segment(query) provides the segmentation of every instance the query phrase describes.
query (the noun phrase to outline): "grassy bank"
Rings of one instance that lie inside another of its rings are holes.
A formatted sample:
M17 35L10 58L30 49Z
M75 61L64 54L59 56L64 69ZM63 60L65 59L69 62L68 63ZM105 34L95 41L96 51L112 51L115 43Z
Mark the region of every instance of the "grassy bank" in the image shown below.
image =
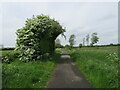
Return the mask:
M83 73L88 80L94 88L117 88L118 86L118 58L117 49L114 48L116 47L111 48L113 47L101 48L92 48L88 47L90 48L84 48L77 50L78 49L68 50L68 51L71 56L73 60L77 66Z
M10 63L11 64L3 63L2 72L3 76L2 81L3 79L2 83L3 82L2 84L3 88L44 88L53 71L53 70L55 67L60 56L60 51L57 50L54 56L49 58L49 59L46 58L45 60L41 60L33 61L26 63L19 60L19 58L17 58ZM7 51L5 51L4 50L3 55L6 55ZM15 53L15 51L10 52L13 53Z

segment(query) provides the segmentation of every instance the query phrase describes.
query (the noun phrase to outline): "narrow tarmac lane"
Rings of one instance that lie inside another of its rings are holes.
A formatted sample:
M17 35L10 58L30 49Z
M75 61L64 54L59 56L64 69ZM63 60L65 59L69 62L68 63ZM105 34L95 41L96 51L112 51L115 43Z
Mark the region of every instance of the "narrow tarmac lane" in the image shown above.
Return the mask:
M61 58L60 62L61 61L57 66L53 73L53 74L52 78L48 81L46 88L92 88L91 86L83 75L78 69L72 61L71 63L71 59L70 57L67 53L67 52L63 50L62 53Z

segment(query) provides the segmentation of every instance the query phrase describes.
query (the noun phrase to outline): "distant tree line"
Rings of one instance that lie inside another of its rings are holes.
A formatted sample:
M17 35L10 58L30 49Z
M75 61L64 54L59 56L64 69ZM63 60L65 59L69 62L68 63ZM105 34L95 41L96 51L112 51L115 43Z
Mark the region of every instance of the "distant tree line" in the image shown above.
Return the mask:
M55 41L55 48L63 48L65 46L61 45L61 42L59 38L58 37Z
M76 38L74 34L70 35L69 40L70 45L66 45L65 47L69 48L69 49L73 47L74 48L78 48L79 46L79 48L86 47L98 47L111 46L120 46L120 44L115 44L111 43L107 45L95 45L98 41L99 43L99 38L97 33L95 32L90 35L88 34L87 33L86 37L84 37L82 42L80 43L78 47L76 46L77 47L73 46L75 45L75 38ZM86 44L86 45L85 46L85 44Z
M107 45L94 45L93 47L100 47L113 46L120 46L120 44L115 44L111 43ZM61 45L61 42L60 45L55 43L55 47L58 48L64 48L65 47L72 48L70 45L64 45L66 46ZM14 50L16 48L7 47L9 48L0 48L0 52L2 50ZM81 44L77 47L72 47L74 48L78 48L79 46L79 48L84 47L90 47L92 46L82 46L82 44ZM60 39L59 38L59 40L60 40Z
M85 46L85 41L87 43L87 46L92 46L95 44L99 41L99 37L97 36L98 34L96 32L91 34L91 38L90 38L90 35L88 34L86 35L86 37L83 38L83 46ZM91 40L91 43L90 43L90 40ZM81 46L81 45L78 45ZM82 44L80 43L80 44Z
M97 37L97 33L92 33L91 38L91 44L90 41L90 35L89 34L85 35L87 36L83 38L83 42L79 44L80 49L82 46L85 46L85 41L87 44L87 46L92 46L98 42L99 40L98 35ZM70 46L72 46L73 47L75 43L75 36L76 35L72 34L69 39Z
M12 48L8 47L10 48L6 48L2 47L4 48L0 48L0 52L2 50L14 50L16 48Z
M100 47L112 46L120 46L120 44L115 44L111 43L107 45L94 45Z

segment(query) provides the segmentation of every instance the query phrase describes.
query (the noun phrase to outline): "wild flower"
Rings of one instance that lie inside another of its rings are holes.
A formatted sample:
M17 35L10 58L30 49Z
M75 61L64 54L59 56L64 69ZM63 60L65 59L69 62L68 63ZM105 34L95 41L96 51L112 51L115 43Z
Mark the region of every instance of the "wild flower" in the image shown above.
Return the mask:
M106 55L107 60L109 60L109 62L114 63L118 63L119 61L119 59L117 53L110 53L110 55L109 53L107 57Z

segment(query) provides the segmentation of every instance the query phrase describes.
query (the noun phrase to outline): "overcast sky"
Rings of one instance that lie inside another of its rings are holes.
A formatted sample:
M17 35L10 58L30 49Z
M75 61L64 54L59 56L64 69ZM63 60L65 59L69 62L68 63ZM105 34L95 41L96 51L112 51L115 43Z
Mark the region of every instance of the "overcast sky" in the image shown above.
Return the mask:
M32 17L32 15L38 15L43 14L48 15L52 18L54 18L59 21L62 26L67 28L65 34L67 38L67 40L60 36L57 38L60 38L62 44L64 45L69 44L68 40L71 34L75 34L76 38L75 41L77 42L74 44L79 45L77 44L82 43L82 39L88 34L90 34L90 35L95 32L97 32L100 39L98 43L99 44L104 44L117 43L118 41L118 3L116 2L53 2L39 2L35 3L31 2L24 2L22 3L16 2L12 3L2 3L2 5L0 5L0 13L2 13L2 23L0 23L0 24L2 27L2 33L0 30L0 34L2 34L2 42L0 39L0 44L3 43L4 46L10 47L15 46L16 41L16 37L17 37L15 33L17 29L21 28L24 24L26 19Z

